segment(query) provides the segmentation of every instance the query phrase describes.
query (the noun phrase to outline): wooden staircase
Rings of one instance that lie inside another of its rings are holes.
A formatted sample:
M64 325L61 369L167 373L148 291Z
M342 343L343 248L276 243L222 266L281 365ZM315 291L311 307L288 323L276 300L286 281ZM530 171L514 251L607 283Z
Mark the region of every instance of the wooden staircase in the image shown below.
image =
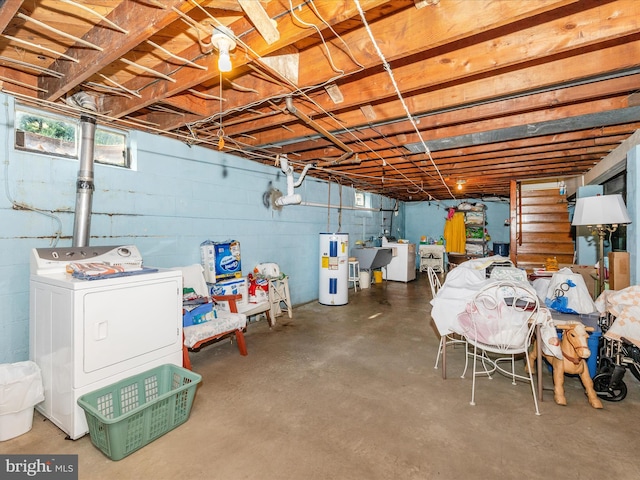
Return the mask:
M559 264L572 264L574 257L574 245L566 198L559 194L559 189L531 190L522 190L517 182L512 182L510 200L510 257L514 264L529 271L544 266L548 258L555 258Z

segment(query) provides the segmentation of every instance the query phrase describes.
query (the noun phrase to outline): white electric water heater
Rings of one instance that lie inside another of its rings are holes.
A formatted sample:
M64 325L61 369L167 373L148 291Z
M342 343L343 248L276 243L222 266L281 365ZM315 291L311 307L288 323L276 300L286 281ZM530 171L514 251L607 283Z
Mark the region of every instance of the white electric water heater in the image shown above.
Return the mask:
M348 263L349 247L348 234L344 233L320 233L320 257L319 280L319 303L326 305L344 305L348 303Z

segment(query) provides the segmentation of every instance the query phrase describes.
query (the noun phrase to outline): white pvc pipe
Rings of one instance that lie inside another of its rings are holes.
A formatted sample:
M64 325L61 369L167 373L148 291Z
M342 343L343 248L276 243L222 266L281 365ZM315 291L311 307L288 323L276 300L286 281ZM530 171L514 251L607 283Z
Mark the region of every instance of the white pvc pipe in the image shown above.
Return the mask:
M330 208L340 209L353 210L364 211L379 212L382 210L374 208L367 207L345 206L326 204L310 202L301 202L300 205L305 206L315 207Z
M281 170L287 175L287 195L276 199L275 203L277 206L294 205L300 204L302 200L300 195L294 193L295 188L301 184L308 170L313 164L306 164L297 182L294 182L293 175L293 167L288 166L288 159L284 156L280 157L280 158Z

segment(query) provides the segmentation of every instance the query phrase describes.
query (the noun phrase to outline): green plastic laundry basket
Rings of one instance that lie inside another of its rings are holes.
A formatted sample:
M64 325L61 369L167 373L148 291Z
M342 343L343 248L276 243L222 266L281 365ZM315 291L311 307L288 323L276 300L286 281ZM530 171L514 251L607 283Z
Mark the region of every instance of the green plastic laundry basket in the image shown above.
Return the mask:
M112 460L119 460L141 448L188 420L197 385L201 380L201 376L176 365L166 364L134 376L129 377L111 385L84 395L78 399L78 404L85 412L92 443Z

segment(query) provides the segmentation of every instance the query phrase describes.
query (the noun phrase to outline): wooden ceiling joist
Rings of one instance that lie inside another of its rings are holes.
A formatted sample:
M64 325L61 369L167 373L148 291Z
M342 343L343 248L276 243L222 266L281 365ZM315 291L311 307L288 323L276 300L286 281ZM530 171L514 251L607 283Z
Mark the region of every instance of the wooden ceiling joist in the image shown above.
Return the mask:
M617 148L640 127L640 21L640 3L636 0L474 0L470 9L468 0L359 0L364 17L355 2L320 1L292 4L287 0L182 0L150 1L110 0L4 0L0 9L0 76L3 91L39 103L44 109L81 89L90 91L111 126L136 127L217 150L221 121L224 126L225 151L271 166L277 154L288 154L298 168L312 161L325 167L309 170L309 175L330 181L335 179L401 200L450 198L454 180L462 175L469 180L464 192L500 196L509 195L509 178L550 178L582 175ZM217 68L217 51L211 47L210 34L218 26L230 27L238 44L232 55L233 71L221 75ZM293 57L288 74L268 59ZM284 103L289 96L300 115L294 117ZM357 161L336 162L349 149Z

